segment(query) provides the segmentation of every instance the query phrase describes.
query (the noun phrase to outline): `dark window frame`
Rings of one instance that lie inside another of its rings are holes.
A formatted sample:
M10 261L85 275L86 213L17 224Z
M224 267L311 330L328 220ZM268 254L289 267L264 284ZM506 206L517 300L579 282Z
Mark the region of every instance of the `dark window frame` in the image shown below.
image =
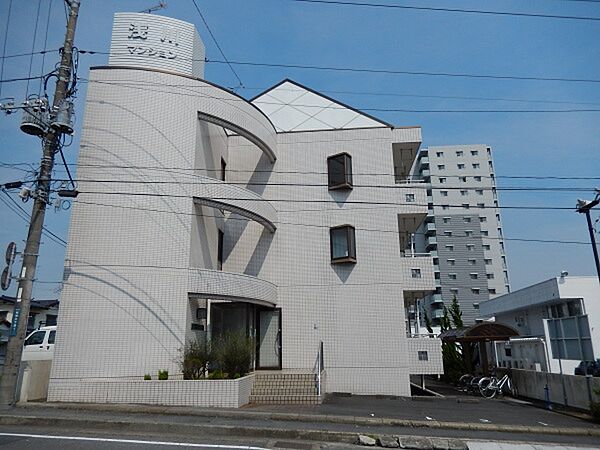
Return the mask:
M336 226L330 228L330 255L332 264L347 263L356 263L356 242L355 229L352 225L346 224ZM340 257L334 257L334 244L333 233L339 230L345 230L346 239L346 243L348 251L348 255Z
M343 152L327 157L328 190L349 189L353 189L352 164L352 156L346 152ZM332 162L339 164L341 158L343 167L343 181L336 182L335 178L340 177L340 175L333 172L336 168L332 166Z
M217 270L222 270L223 266L223 251L224 233L222 230L218 230L218 236L217 263Z

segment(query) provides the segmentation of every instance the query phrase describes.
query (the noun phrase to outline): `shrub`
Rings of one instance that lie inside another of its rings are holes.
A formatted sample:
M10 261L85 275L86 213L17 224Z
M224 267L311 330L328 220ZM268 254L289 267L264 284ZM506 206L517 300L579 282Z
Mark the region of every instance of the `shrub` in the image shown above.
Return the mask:
M219 338L213 343L213 347L216 361L221 371L225 373L228 378L241 377L245 375L249 372L252 363L255 348L253 339L247 337L242 333L228 333Z
M210 379L225 379L226 377L226 376L221 370L217 370L210 373L207 378Z
M150 374L145 374L144 376L144 380L151 380L152 378Z
M158 380L168 380L168 370L159 370L158 373Z
M207 371L208 365L213 359L211 345L203 340L195 340L190 342L184 347L179 363L181 369L185 380L197 380L203 378Z

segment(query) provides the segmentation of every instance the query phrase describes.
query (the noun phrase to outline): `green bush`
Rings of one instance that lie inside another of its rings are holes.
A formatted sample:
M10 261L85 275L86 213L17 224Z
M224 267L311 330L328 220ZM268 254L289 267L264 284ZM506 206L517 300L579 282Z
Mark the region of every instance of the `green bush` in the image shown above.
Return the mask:
M228 378L241 377L245 375L249 372L253 359L255 348L253 339L247 337L242 333L228 333L218 338L214 341L212 346L216 362L220 370L226 374Z
M217 370L210 373L207 378L210 379L223 379L227 378L225 374L220 370Z
M179 363L181 369L185 380L197 380L203 378L207 371L208 365L213 359L212 346L203 340L195 340L188 343L182 351L182 354Z
M150 374L145 374L144 376L144 380L151 380L152 378Z
M168 380L168 370L159 370L158 373L158 380Z

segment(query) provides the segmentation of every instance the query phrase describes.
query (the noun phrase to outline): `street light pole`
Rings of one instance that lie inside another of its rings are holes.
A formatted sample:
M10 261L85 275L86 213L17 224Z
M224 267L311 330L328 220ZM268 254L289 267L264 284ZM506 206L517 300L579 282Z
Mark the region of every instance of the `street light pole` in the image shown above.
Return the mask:
M600 260L597 247L593 225L590 212L592 208L599 204L600 204L600 189L596 189L597 193L596 197L592 202L587 202L582 200L578 200L576 209L578 213L582 213L586 215L587 222L594 256L596 269L599 281L600 283Z
M60 139L63 132L60 128L50 125L44 135L43 154L37 184L27 239L23 255L23 262L21 271L18 276L19 282L10 333L0 387L0 405L5 406L14 405L17 395L17 384L33 291L33 285L36 269L46 209L49 202L51 179L55 154L60 150ZM73 47L76 26L80 4L80 0L65 0L70 10L58 74L52 108L50 114L51 121L61 109L67 97L72 75Z

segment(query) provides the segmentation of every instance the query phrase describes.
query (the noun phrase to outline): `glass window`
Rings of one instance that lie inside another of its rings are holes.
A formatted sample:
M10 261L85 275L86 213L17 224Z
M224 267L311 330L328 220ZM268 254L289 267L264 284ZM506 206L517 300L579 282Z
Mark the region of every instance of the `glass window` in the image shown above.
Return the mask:
M409 193L405 195L406 202L409 203L415 202L415 194L411 193Z
M472 165L473 169L478 169L480 168L480 164L478 163L473 163Z
M447 197L448 195L448 191L440 191L441 196Z
M226 163L224 159L222 157L221 160L221 170L220 179L221 181L225 181L226 179Z
M485 204L483 203L479 203L478 202L477 207L481 209L485 208Z
M447 230L442 233L446 236L452 236L452 231L449 231Z
M465 230L465 236L468 237L472 237L473 235L473 231L471 230Z
M473 259L472 258L468 259L469 266L470 265L476 265L476 259Z
M46 318L45 325L48 326L55 326L57 323L57 315L47 314L46 313Z
M466 244L467 251L474 251L474 245L472 244Z
M441 220L443 220L443 223L449 223L451 222L451 218L449 217L445 217Z
M463 151L456 151L456 156L459 157L463 156Z
M482 181L482 177L480 176L475 176L474 179L475 181L480 182Z
M478 279L478 274L476 273L470 273L470 279L474 279L472 280Z
M451 294L456 294L456 296L459 292L458 288L451 288L450 291Z
M48 344L54 344L55 342L55 338L56 332L57 331L53 330L51 331L50 331L48 339Z
M454 245L446 245L445 247L447 251L448 251L452 252L454 249Z
M489 232L486 230L481 230L481 236L487 237L488 235L489 237Z
M480 223L484 223L487 222L487 218L483 216L479 217L479 219Z
M465 164L459 163L461 164L457 164L457 168L461 170L464 169L465 169Z
M492 259L485 259L484 261L486 265L492 265Z
M456 280L457 278L457 274L455 273L449 273L448 276L448 278L452 280Z
M411 268L411 277L414 278L422 278L421 269L419 268Z
M468 191L466 190L460 190L460 194L463 196L467 196L468 195Z
M330 229L330 240L331 260L333 263L342 262L356 262L355 233L354 227L347 225L344 225L336 227Z
M445 165L438 165L438 170L443 170L445 169Z
M449 205L442 205L442 209L444 210L448 210L449 209Z
M483 249L486 250L490 250L491 248L492 247L488 244L483 244Z
M581 316L583 313L580 300L573 300L575 301L571 301L567 302L567 307L569 317L570 316Z
M470 207L471 206L467 203L463 203L465 204L462 204L463 209L469 209Z
M421 361L428 361L428 352L426 351L418 351L418 360Z
M444 155L444 153L442 152L436 152L436 156L439 157L443 157Z
M447 261L448 265L453 266L455 265L455 259L448 259Z
M439 179L439 183L442 184L446 183L446 178L444 177L440 177Z
M469 217L463 217L463 222L465 223L469 223L471 222L471 218Z
M38 331L30 335L26 340L24 345L26 346L35 345L42 345L44 340L45 335L45 331Z
M467 182L467 177L459 177L460 182Z
M352 189L352 163L351 156L345 152L340 154L331 156L327 158L328 170L328 183L329 189Z
M494 279L494 274L492 273L488 273L487 275L486 273L487 279Z
M480 189L476 190L477 195L483 195L483 190L478 190Z
M478 151L476 150L472 150L471 153L472 156L476 156L478 155Z
M488 291L489 294L496 294L496 289L494 288L489 288Z
M480 293L480 289L478 288L471 288L471 292L474 294L478 294Z

